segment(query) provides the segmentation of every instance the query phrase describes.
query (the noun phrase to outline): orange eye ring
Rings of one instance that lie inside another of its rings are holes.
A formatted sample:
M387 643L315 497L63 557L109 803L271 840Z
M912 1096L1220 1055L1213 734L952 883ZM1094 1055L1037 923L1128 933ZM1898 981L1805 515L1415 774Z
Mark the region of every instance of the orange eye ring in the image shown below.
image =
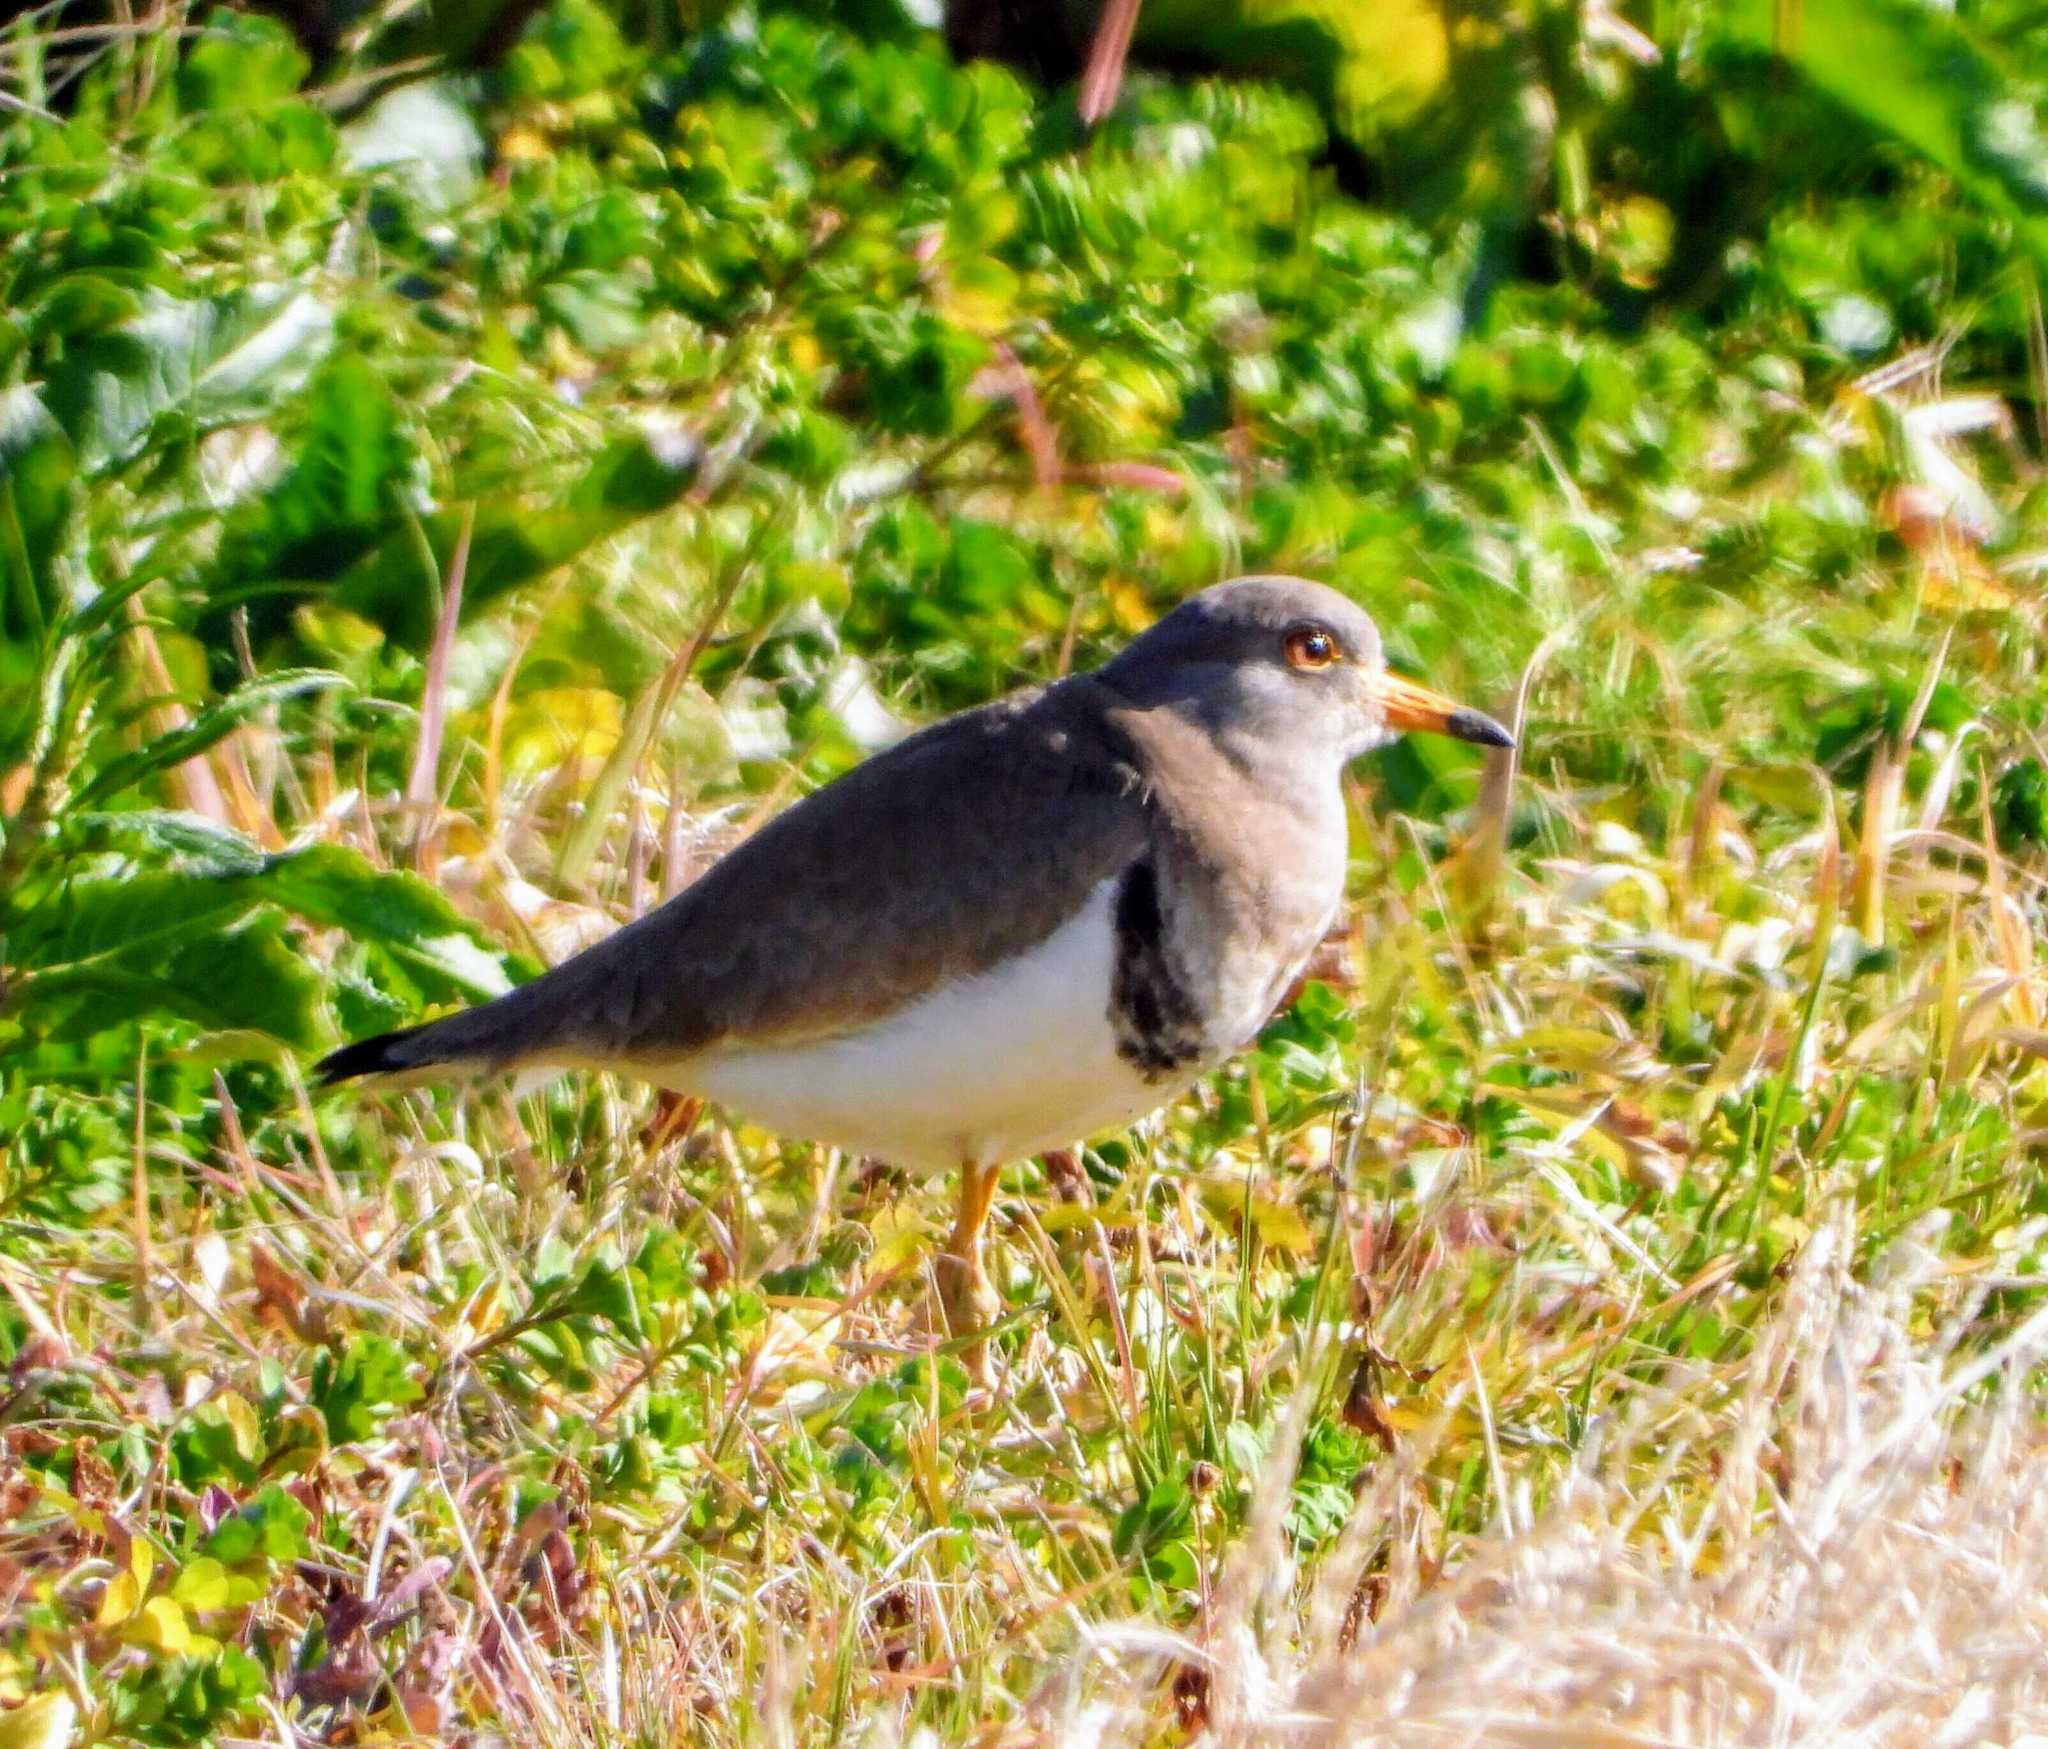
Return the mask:
M1284 644L1286 660L1294 669L1308 671L1325 669L1339 660L1340 653L1337 641L1333 634L1318 625L1296 626L1287 633Z

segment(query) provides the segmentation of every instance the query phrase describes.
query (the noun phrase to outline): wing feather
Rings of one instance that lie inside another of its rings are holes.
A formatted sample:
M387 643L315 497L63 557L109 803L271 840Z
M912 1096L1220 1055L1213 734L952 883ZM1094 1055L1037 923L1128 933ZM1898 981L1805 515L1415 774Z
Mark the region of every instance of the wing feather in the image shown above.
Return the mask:
M1145 851L1150 824L1144 784L1114 720L1120 699L1087 676L947 719L856 768L768 823L667 904L503 998L440 1022L350 1047L329 1060L331 1078L448 1063L614 1065L672 1064L721 1043L828 1035L889 1012L950 979L983 971L1052 934L1102 881L1116 877Z

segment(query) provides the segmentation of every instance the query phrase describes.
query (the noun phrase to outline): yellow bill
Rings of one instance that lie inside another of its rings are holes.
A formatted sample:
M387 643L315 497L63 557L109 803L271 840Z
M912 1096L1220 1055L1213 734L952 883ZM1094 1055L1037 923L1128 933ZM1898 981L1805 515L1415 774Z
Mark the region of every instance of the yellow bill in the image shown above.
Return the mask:
M1512 748L1516 741L1506 728L1486 714L1462 705L1407 677L1388 671L1381 676L1378 692L1388 726L1396 731L1437 733L1486 746Z

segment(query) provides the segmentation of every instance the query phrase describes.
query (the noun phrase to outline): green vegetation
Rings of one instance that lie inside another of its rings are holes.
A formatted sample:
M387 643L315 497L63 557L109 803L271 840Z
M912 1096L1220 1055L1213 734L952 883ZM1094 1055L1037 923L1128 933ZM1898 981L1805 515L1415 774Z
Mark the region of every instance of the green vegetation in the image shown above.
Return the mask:
M153 30L34 12L0 29L0 1698L0 1741L832 1742L865 1730L1166 1742L1318 1711L1391 1734L1518 1720L1698 1736L1917 1741L1967 1715L2047 1730L2048 1539L2033 1420L2048 1239L2042 623L2048 34L2021 0L1567 7L1533 0L1431 31L1396 114L1363 76L1251 58L1300 84L1134 72L1104 125L878 5L637 13L554 0L494 66L441 70L418 9L372 13L317 66L274 19L171 8ZM915 721L1100 657L1190 589L1255 568L1321 577L1369 606L1401 664L1522 724L1520 772L1420 740L1359 770L1350 922L1255 1054L1139 1134L1010 1172L997 1214L1004 1387L991 1406L924 1334L944 1192L616 1084L315 1099L302 1071L322 1047L501 989L675 888L762 817Z

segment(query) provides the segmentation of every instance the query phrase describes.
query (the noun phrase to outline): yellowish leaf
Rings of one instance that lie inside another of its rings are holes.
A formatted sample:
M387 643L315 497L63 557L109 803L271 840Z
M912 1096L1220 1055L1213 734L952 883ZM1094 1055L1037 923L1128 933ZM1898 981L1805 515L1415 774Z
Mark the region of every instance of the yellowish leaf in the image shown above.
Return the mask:
M199 1556L190 1561L179 1575L171 1591L172 1598L184 1607L201 1613L226 1607L230 1601L230 1577L222 1563L213 1557Z
M1251 1226L1264 1246L1297 1255L1313 1255L1318 1244L1305 1219L1293 1205L1254 1195L1247 1206L1242 1184L1216 1180L1204 1186L1203 1199L1213 1217L1234 1224L1239 1217L1248 1214Z
M1430 0L1385 0L1379 5L1339 9L1343 47L1334 67L1333 108L1353 137L1370 137L1378 126L1399 124L1421 112L1450 76L1452 47L1446 9Z
M169 1654L183 1653L193 1649L193 1636L180 1605L168 1596L157 1596L146 1601L129 1630L129 1638Z
M1610 1032L1595 1027L1564 1024L1546 1024L1532 1028L1516 1040L1516 1051L1521 1057L1540 1056L1568 1059L1579 1064L1602 1064L1611 1062L1628 1047Z
M556 687L536 690L519 701L506 725L503 759L507 773L522 777L535 775L569 763L600 765L620 741L625 712L619 697L601 688Z
M543 131L529 124L521 123L509 127L501 132L496 143L496 151L500 160L507 163L532 163L545 161L552 153L552 143Z
M264 1456L259 1415L254 1406L236 1391L226 1391L211 1399L221 1412L233 1437L236 1454L246 1462L257 1463Z
M1316 1249L1315 1237L1304 1218L1294 1206L1255 1197L1250 1210L1252 1222L1261 1239L1268 1247L1298 1255L1312 1255Z
M1067 1203L1049 1205L1039 1211L1039 1221L1042 1229L1049 1234L1076 1229L1100 1226L1110 1231L1131 1230L1137 1224L1131 1214L1106 1212L1086 1204Z
M923 1251L930 1229L906 1200L898 1200L878 1213L870 1229L876 1247L868 1262L871 1273L881 1273L907 1262Z
M937 303L948 321L973 333L989 334L1001 331L1013 318L1017 297L1017 277L992 259L960 264L946 281Z
M69 1694L46 1693L30 1699L24 1706L0 1715L0 1749L67 1749L76 1739L77 1709Z
M156 1563L156 1553L154 1545L144 1536L130 1536L128 1555L128 1567L138 1589L138 1596L147 1592L153 1575Z
M41 1487L41 1503L63 1513L81 1528L96 1535L104 1533L105 1525L103 1515L84 1506L59 1484L47 1482Z
M1137 583L1128 577L1115 576L1107 580L1102 587L1115 625L1123 633L1135 635L1146 629L1157 617ZM1165 533L1177 535L1179 518L1163 508L1151 507L1146 512L1148 522L1155 519L1168 527L1159 537L1161 544L1166 544Z
M2021 598L1980 559L1961 530L1952 528L1946 552L1937 551L1924 569L1924 601L1931 607L1954 612L2006 611L2016 606Z
M115 1575L108 1583L102 1595L95 1624L103 1628L127 1621L136 1611L142 1599L142 1589L131 1572L123 1572Z

